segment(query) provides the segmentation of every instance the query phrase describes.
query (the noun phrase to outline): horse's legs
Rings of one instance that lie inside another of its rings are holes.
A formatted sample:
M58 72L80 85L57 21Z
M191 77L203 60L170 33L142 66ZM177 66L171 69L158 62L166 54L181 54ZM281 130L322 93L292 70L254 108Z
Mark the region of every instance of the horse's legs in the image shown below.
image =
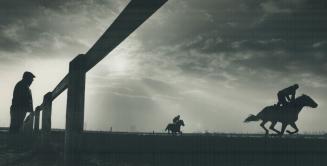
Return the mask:
M281 133L280 131L279 135L282 136L283 135L288 124L289 123L282 123Z
M265 130L265 135L268 135L269 133L268 129L267 128L266 129L264 125L268 122L266 121L261 121L263 122L259 125Z
M289 134L294 134L298 132L299 131L295 123L295 122L291 123L290 122L291 127L292 127L296 130L292 132L288 130L286 132Z
M179 131L180 135L182 135L182 131Z
M269 128L270 129L277 133L278 134L281 132L279 131L274 128L277 122L278 121L272 121L272 122Z

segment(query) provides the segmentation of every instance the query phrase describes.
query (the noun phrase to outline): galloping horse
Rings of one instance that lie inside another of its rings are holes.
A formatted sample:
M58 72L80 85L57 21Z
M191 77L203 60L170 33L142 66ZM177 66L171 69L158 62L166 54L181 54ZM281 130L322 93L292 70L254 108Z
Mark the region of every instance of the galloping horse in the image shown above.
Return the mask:
M294 134L298 132L298 129L295 123L298 119L298 115L301 110L305 107L317 108L318 104L310 97L306 95L303 94L303 95L297 98L296 98L294 102L290 103L282 108L279 107L274 105L275 106L268 106L266 107L256 115L252 115L252 114L248 117L246 118L244 122L248 122L262 120L262 122L260 125L265 131L266 133L264 134L268 135L269 133L268 129L263 126L269 121L271 121L271 126L268 128L274 131L279 135L283 135L286 128L289 124L290 125L296 130L292 132L288 130L286 132L290 134ZM281 122L282 126L281 131L279 131L274 128L277 122Z
M182 133L180 130L181 126L185 126L184 121L182 120L177 121L179 122L173 123L168 124L165 130L166 132L168 129L168 133L170 133L170 132L174 135L177 133L183 134Z

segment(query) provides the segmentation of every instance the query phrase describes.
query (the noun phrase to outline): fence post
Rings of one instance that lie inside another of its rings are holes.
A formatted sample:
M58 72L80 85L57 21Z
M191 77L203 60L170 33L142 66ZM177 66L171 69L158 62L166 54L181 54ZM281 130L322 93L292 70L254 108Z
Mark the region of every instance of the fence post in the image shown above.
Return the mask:
M48 93L44 96L44 106L42 114L42 131L45 132L50 132L51 130L51 122L52 106L52 93L50 92Z
M39 127L40 115L40 111L38 110L35 111L34 124L34 132L37 132L35 133L39 132Z
M42 104L36 108L35 113L35 117L34 130L35 132L39 132L39 128L40 118L39 120L40 115L40 111L42 111L42 131L40 137L39 137L40 139L37 145L38 145L39 148L45 149L49 147L49 133L51 130L51 117L52 99L52 92L50 92L46 94L45 93Z
M85 66L85 55L81 54L71 61L69 67L69 77L68 86L67 105L66 116L65 143L64 158L66 166L77 165L81 165L81 135L83 130L84 116L84 111L85 89L85 77L86 73Z

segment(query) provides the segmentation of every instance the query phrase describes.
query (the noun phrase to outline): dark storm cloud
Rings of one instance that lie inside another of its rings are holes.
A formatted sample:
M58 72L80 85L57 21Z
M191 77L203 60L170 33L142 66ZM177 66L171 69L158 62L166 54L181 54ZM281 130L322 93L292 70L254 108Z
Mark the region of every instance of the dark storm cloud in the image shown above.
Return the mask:
M319 76L325 77L327 61L326 50L327 52L327 17L326 2L319 0L310 1L306 0L274 1L270 0L264 1L253 0L249 1L236 1L206 1L205 3L201 1L181 1L168 4L167 9L163 9L168 13L163 19L161 23L156 26L149 27L149 29L142 37L145 48L160 48L167 51L162 51L163 56L172 56L181 68L187 72L206 74L209 72L221 72L223 68L224 71L235 76L241 76L248 73L240 71L245 69L250 70L279 72L281 77L291 74L296 74L309 73ZM161 34L150 34L155 29L160 29ZM227 63L227 66L221 67L220 63ZM219 67L210 68L214 64ZM157 38L149 38L149 36L154 36Z
M165 56L172 56L172 60L183 70L193 72L218 72L214 69L205 69L216 63L229 63L231 69L238 65L251 69L268 69L281 72L298 70L299 72L308 71L318 75L326 72L327 30L327 15L326 4L320 0L291 0L287 1L277 0L251 0L247 1L237 0L223 0L219 1L209 0L203 2L195 0L185 0L181 1L169 1L152 20L151 26L145 26L137 34L145 51ZM111 22L103 22L110 13L113 19L123 5L116 1L62 1L43 1L39 0L27 1L6 1L0 1L0 23L0 43L1 57L7 52L30 52L47 56L43 53L54 52L58 55L65 55L69 53L76 54L87 50L90 46ZM244 58L239 58L242 54L246 54ZM98 33L94 33L95 29L99 29ZM193 61L188 58L192 57Z
M96 40L97 36L101 34L102 30L95 33L96 28L107 28L101 25L101 21L106 21L117 14L121 8L124 2L110 1L101 0L95 1L91 0L89 1L57 0L53 1L49 0L33 0L29 1L9 0L2 0L0 4L0 51L10 53L32 52L34 55L41 54L46 57L48 52L56 52L58 56L65 54L59 50L65 51L78 52L86 50L90 47L87 40L84 43L83 39L89 39L87 35L91 34L93 30L94 39L90 40ZM103 24L107 25L108 23Z
M24 49L24 44L26 38L33 37L30 39L26 39L31 41L35 41L35 38L39 38L39 36L42 32L47 31L42 27L46 25L38 25L31 27L28 25L38 22L34 19L39 17L46 8L41 1L31 0L33 1L27 1L5 0L0 2L0 20L1 24L0 29L0 35L1 50L11 52L20 51Z

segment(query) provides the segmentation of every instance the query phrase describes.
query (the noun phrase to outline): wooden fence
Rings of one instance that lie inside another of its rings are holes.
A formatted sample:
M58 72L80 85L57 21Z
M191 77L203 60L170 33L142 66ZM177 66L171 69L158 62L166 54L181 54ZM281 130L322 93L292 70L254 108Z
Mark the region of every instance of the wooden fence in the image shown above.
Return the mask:
M42 112L42 127L41 134L48 134L51 130L51 122L52 102L67 89L68 90L66 115L65 138L65 148L64 153L65 161L65 165L80 165L80 157L79 153L81 146L81 136L83 132L84 116L85 83L85 75L90 70L125 39L144 22L163 5L168 1L166 0L131 0L125 8L112 24L91 48L87 53L79 55L72 60L69 65L69 72L55 88L50 92L44 95L44 99L41 105L39 106L40 110L36 112L34 118L34 132L38 132L40 124L40 111Z

